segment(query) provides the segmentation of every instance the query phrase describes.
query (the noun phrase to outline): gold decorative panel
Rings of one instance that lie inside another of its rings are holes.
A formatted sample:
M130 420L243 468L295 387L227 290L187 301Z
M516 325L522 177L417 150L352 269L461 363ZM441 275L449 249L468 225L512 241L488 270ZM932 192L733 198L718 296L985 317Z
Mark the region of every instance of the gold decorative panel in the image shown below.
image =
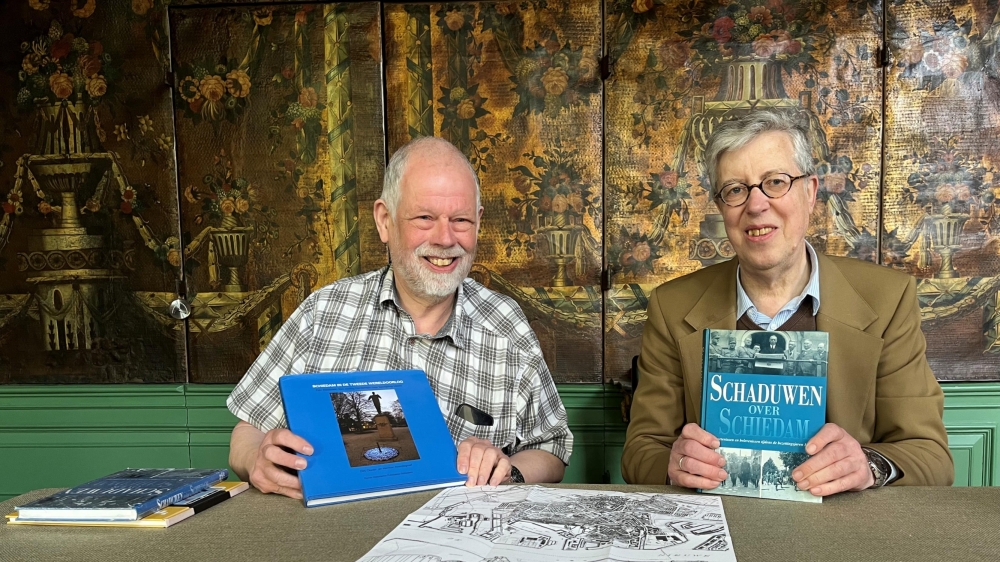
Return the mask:
M942 1L616 0L443 3L223 3L198 0L14 0L0 5L5 31L0 43L0 161L0 383L129 382L235 382L305 296L325 284L387 263L371 217L387 155L412 138L430 134L447 138L469 157L480 178L485 209L474 276L488 286L513 297L527 314L558 383L625 380L642 331L648 295L657 284L732 256L719 215L707 195L701 150L715 124L764 105L793 108L811 123L821 189L808 239L819 251L886 263L917 276L930 361L940 379L1000 380L1000 252L997 241L1000 176L1000 21L996 1Z
M480 178L484 211L474 276L489 287L512 296L522 306L538 336L550 368L559 382L599 382L601 378L601 302L600 277L602 258L602 90L599 72L601 6L596 0L581 2L549 2L386 5L386 71L388 139L391 152L412 138L431 134L447 138L469 157Z
M310 292L332 281L384 265L386 256L381 244L362 243L362 221L371 222L371 201L377 196L384 166L382 120L380 16L378 3L181 8L171 12L178 158L180 162L180 209L187 290L193 309L187 325L192 382L231 382L239 379L287 317Z
M1000 256L997 237L1000 226L1000 90L1000 23L996 3L930 2L890 4L887 30L892 63L888 81L886 123L886 180L882 245L882 261L916 276L930 363L937 376L944 380L996 379L1000 368L1000 334L997 295L1000 290Z
M2 103L0 157L0 383L77 383L182 382L186 380L183 324L147 306L147 295L174 294L178 272L170 241L178 239L172 119L169 89L163 87L164 67L156 22L162 20L162 8L133 11L126 2L4 2L0 16L5 28L0 40L4 71L0 80ZM116 26L119 21L128 21L129 34Z

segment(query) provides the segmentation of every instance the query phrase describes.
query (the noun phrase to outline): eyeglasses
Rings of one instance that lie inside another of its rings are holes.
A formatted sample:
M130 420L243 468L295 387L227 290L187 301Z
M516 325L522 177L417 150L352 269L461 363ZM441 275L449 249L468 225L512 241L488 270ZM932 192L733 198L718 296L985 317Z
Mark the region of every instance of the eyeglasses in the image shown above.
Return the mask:
M794 177L785 173L775 173L765 178L762 182L752 185L740 183L732 183L725 186L714 197L720 199L728 206L737 207L743 205L749 198L751 191L755 188L759 188L764 195L772 199L781 198L789 191L794 181L810 176L812 174L805 174Z

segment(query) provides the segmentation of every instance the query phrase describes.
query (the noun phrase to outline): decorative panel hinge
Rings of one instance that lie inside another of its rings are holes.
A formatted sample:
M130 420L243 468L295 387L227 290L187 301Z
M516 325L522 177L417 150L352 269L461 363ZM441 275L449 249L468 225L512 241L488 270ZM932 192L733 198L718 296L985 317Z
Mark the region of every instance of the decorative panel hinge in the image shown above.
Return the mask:
M601 278L601 291L608 291L611 289L612 281L612 274L611 269L606 267L607 268L602 269Z
M890 65L890 57L888 45L884 43L880 45L876 51L876 63L879 67L884 68L888 68Z
M601 76L602 80L606 80L610 78L611 74L611 68L610 55L605 54L600 61L600 68Z

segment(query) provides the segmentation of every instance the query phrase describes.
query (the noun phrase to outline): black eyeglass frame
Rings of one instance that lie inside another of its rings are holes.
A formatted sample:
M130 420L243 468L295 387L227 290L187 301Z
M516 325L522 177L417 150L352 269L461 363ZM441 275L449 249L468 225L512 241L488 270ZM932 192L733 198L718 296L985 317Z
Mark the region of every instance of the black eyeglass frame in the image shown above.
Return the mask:
M719 199L726 205L732 207L738 207L744 205L749 200L750 194L754 188L758 188L764 195L770 199L777 199L782 197L788 193L796 180L802 179L815 174L809 173L803 174L799 176L793 176L783 172L779 172L769 176L759 183L750 185L740 183L727 185L726 187L733 187L741 185L747 188L747 194L743 201L737 204L731 204L723 199L721 190L715 194L714 199ZM783 175L789 178L788 188L782 194L773 196L767 193L763 188L763 183L767 180L779 175Z

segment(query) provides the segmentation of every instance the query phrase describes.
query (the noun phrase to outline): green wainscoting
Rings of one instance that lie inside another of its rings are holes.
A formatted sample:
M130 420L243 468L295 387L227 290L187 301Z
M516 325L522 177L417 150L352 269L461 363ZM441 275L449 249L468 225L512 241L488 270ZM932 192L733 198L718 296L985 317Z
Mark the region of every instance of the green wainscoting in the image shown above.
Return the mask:
M145 466L187 467L191 458L186 390L183 385L135 385L119 386L64 385L60 386L0 386L0 498L5 499L35 488L71 486L126 467Z
M955 486L992 486L1000 484L1000 475L996 472L1000 464L1000 400L1000 384L972 383L942 384L946 396L945 403L944 420L949 436L949 445L955 461Z
M231 385L67 385L63 386L0 386L0 501L36 488L71 486L128 466L214 467L227 465L229 434L236 420L224 407ZM621 418L621 390L607 385L559 385L559 391L566 405L575 440L573 459L565 477L565 482L622 482L619 465L626 427ZM997 468L1000 464L1000 384L951 383L942 385L946 393L945 420L956 463L956 486L986 486L998 483Z

